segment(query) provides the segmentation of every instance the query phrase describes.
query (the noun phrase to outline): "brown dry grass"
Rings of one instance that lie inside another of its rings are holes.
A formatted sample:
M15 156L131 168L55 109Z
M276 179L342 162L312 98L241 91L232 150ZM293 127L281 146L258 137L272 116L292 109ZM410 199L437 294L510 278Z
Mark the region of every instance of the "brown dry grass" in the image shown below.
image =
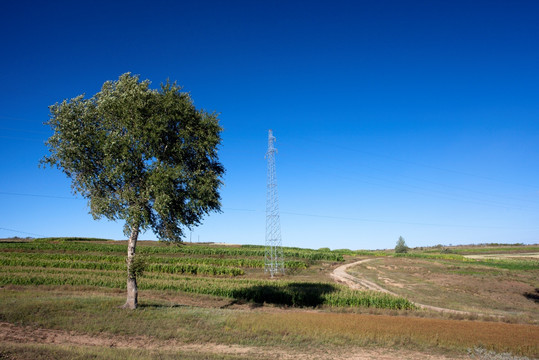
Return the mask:
M388 257L375 259L369 262L350 269L349 273L360 278L365 278L392 292L416 302L440 307L477 313L504 317L507 321L535 323L539 322L539 308L536 303L524 295L533 292L539 285L539 270L518 271L495 268L468 263L410 258L398 258Z
M402 345L425 348L462 349L467 347L472 348L479 345L500 352L507 351L529 356L539 356L539 327L533 325L472 321L464 321L378 315L320 313L310 313L285 312L281 313L254 313L238 316L233 324L257 337L269 336L269 331L273 334L281 334L285 343L288 338L306 341L316 339L337 345L346 344L362 346L373 344L389 346L398 346Z

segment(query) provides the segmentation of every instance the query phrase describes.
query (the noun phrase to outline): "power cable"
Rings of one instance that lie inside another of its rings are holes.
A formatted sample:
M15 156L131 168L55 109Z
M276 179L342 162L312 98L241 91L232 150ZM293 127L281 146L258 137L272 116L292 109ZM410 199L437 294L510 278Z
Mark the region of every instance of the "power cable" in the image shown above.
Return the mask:
M0 138L15 140L25 140L34 141L38 141L42 143L46 142L45 141L44 139L31 138L27 137L18 137L10 136L0 135Z
M306 141L310 143L315 142L326 146L327 147L339 148L347 151L365 154L374 157L382 158L396 162L404 163L420 167L428 168L436 170L441 171L472 177L478 178L495 182L504 183L521 186L529 187L535 189L537 188L537 186L529 184L518 183L510 182L503 180L480 175L465 172L452 169L449 169L431 165L398 158L392 156L374 153L369 151L361 150L327 142L303 137L296 137L298 139Z
M0 230L4 230L14 232L23 234L39 236L40 237L45 237L44 235L28 232L26 232L18 230L12 229L1 227L0 226Z
M293 212L281 211L282 214L286 214L290 215L310 217L323 218L342 220L358 221L363 222L389 223L393 224L416 225L422 226L443 227L450 227L473 228L478 228L501 229L515 229L510 227L488 226L467 225L451 224L428 223L416 222L412 222L389 220L382 220L361 218L351 217L345 217L325 215L312 214L302 213ZM539 229L539 228L533 228L533 230Z
M370 219L351 217L334 216L332 215L316 214L302 213L286 211L282 211L283 214L295 215L298 216L313 217L333 219L344 220L349 220L367 222L390 223L427 226L452 227L475 228L482 228L505 229L512 229L507 227L483 226L452 224L423 223L421 222L407 222L388 220ZM86 200L79 197L70 197L50 195L24 193L4 192L0 192L0 195L22 196L35 197L50 198L72 200ZM244 208L233 208L223 207L223 210L242 212L261 212L260 210ZM416 193L418 192L408 191L411 192Z
M21 196L32 197L53 198L59 199L80 200L84 200L83 198L77 197L72 197L58 196L52 195L34 194L24 193L4 192L0 191L1 196L2 195Z
M427 180L414 177L404 174L399 174L398 176L403 178L407 178L411 180L430 184L449 188L482 195L490 196L495 197L501 197L515 201L519 201L532 202L537 203L537 201L530 199L518 198L501 194L493 194L481 191L474 190L458 186L446 184L440 182ZM363 169L369 169L384 173L385 171L381 169L363 164L357 166ZM330 167L342 172L344 170L334 167ZM385 180L387 181L396 182L392 179L390 180ZM357 175L357 172L353 172L353 173ZM348 172L352 173L349 169ZM365 175L371 177L373 176L367 175Z
M24 133L37 134L46 135L50 135L50 132L39 131L35 131L23 129L16 129L10 128L0 127L0 130L7 131L20 132Z
M537 210L539 209L527 206L516 206L498 201L494 200L489 200L473 197L466 197L455 194L437 190L433 190L414 185L397 182L392 180L382 179L367 175L364 176L377 180L381 180L387 182L422 190L427 192L415 191L392 186L384 185L359 179L354 179L341 176L336 176L338 177L367 184L393 189L425 196L432 196L444 199L464 202L488 206L494 206L507 209L530 210Z

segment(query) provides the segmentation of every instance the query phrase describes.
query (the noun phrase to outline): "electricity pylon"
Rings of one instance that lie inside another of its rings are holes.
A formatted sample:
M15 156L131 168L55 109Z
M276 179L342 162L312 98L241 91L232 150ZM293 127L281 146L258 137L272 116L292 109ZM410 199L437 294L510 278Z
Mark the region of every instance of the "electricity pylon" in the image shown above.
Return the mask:
M274 146L275 140L272 130L269 130L268 141L268 149L266 154L267 164L267 190L266 213L265 257L265 273L269 272L272 278L276 273L284 273L284 259L282 245L280 222L275 164L275 155L277 151Z

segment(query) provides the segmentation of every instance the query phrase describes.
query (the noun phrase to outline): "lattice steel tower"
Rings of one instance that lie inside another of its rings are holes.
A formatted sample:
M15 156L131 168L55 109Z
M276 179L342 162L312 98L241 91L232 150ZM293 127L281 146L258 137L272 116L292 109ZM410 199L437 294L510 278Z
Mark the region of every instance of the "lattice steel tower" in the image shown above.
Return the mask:
M265 272L269 272L272 278L276 273L284 273L284 259L282 245L277 187L275 161L275 154L277 151L274 146L275 140L272 130L269 130L268 141L268 149L266 154L267 164L267 191L266 214L265 256Z

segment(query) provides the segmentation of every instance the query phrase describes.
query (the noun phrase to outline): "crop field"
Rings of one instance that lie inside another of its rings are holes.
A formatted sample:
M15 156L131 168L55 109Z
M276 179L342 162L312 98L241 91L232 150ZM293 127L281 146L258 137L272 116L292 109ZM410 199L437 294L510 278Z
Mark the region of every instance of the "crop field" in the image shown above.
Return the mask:
M351 291L344 286L328 282L314 282L292 277L273 280L263 279L264 249L260 247L219 247L195 245L191 246L142 246L138 250L147 264L145 273L139 281L139 289L144 290L169 290L226 297L230 299L293 306L331 306L348 307L361 306L394 309L413 309L413 305L405 299L372 292ZM126 245L113 242L82 242L69 239L41 239L37 241L20 243L0 242L0 263L2 270L0 285L57 285L90 286L122 289L126 287L125 255ZM286 261L285 268L292 273L315 266L323 266L323 262L340 262L344 260L341 254L329 251L298 250L285 250Z
M37 240L4 239L0 243L0 359L47 359L51 358L106 359L186 358L191 359L280 359L381 358L385 354L394 354L390 358L468 358L469 351L492 351L533 358L539 356L539 308L537 295L539 268L537 259L524 257L471 259L467 255L492 253L484 250L447 253L432 248L417 250L400 257L390 251L367 251L285 248L287 274L271 279L264 271L264 248L259 246L223 246L208 244L169 245L155 242L140 242L136 251L145 261L145 273L138 279L140 308L134 312L118 308L125 300L126 274L126 242L76 238L50 238ZM329 275L337 266L362 259L372 259L350 269L350 273L377 283L398 296L375 291L353 290L332 280ZM414 302L470 312L471 316L457 317L420 310ZM506 253L533 253L536 248L517 246Z

